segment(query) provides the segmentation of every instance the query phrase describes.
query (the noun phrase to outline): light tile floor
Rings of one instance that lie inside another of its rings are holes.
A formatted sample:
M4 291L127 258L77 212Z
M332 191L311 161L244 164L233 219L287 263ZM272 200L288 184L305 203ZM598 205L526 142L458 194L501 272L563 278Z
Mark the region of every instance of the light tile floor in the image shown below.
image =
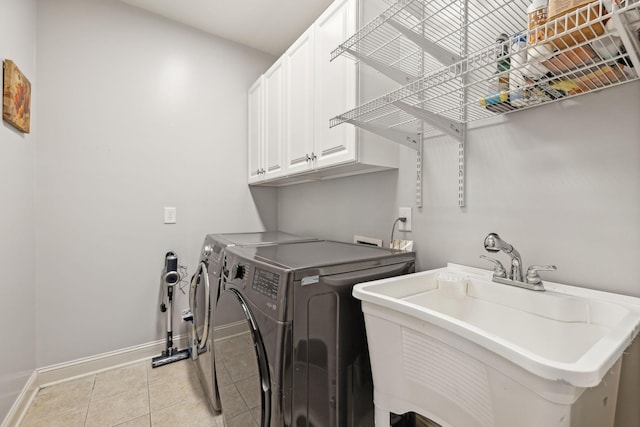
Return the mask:
M224 425L221 416L212 414L206 401L193 364L190 359L152 369L150 361L142 362L88 376L43 388L38 392L19 427L179 427L183 426L196 427L218 427Z
M259 372L252 340L248 332L216 342L215 354L218 371L218 383L220 387L221 403L225 410L227 427L260 427L261 403Z
M43 388L38 392L19 427L213 427L225 427L222 415L213 415L207 403L192 360L186 360L152 369L150 360L110 370ZM218 379L223 392L224 402L228 418L226 427L257 427L259 423L259 382L257 378L257 365L246 360L245 348L250 339L245 334L219 342L216 354L222 365ZM434 427L440 426L425 419L419 419L415 426Z

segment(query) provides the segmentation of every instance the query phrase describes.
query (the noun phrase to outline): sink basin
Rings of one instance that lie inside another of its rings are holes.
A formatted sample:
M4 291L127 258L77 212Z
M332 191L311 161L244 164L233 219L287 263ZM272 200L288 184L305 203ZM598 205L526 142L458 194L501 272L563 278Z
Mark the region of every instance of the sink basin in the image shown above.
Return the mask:
M640 330L640 299L609 293L545 282L546 292L536 292L492 282L490 271L450 264L445 268L355 285L353 295L362 301L373 370L377 425L388 426L387 413L419 412L444 426L459 427L548 427L555 426L604 427L613 425L621 356Z

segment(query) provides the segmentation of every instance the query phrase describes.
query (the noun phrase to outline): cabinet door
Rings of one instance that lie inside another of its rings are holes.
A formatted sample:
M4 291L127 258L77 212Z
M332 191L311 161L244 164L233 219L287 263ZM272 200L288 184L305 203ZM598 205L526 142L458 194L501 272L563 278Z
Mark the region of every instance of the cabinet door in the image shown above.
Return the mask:
M263 114L264 110L263 103L263 77L260 77L250 88L248 92L248 182L253 183L263 179L262 171L263 165L263 143L264 139L263 126Z
M311 156L313 149L313 61L313 27L311 27L285 52L286 79L287 85L285 91L285 173L290 174L307 171L312 168Z
M283 175L284 120L284 104L283 100L284 96L284 62L281 57L264 75L265 119L264 159L265 179L273 178Z
M355 127L343 125L329 128L329 119L356 107L356 63L342 56L330 62L330 52L346 39L355 33L357 24L357 9L356 0L336 0L318 19L314 25L315 29L314 37L315 41L314 112L315 119L314 128L314 153L317 158L316 162L317 167L324 167L356 160Z

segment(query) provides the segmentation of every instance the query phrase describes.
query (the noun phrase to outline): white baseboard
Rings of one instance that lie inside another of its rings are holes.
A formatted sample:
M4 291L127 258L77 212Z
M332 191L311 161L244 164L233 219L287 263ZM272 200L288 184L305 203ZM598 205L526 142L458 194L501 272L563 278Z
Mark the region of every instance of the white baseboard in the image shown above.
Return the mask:
M30 378L2 423L0 427L15 427L19 424L36 394L41 388L114 368L147 360L159 355L166 349L166 340L163 339L144 344L58 364L36 369ZM216 328L216 335L222 339L242 333L246 328L246 321L239 321ZM187 348L188 342L188 335L174 336L174 346L180 349Z
M166 341L165 339L104 353L84 358L58 364L38 369L39 379L39 386L44 387L77 378L122 366L146 360L159 355L166 349ZM180 335L173 338L174 346L180 349L186 348L188 339L186 335Z
M71 361L38 369L38 387L43 387L122 366L150 359L161 354L166 348L166 340L164 339L144 344ZM241 321L219 326L216 330L216 336L224 338L239 334L246 328L246 321ZM174 337L174 346L180 349L188 348L188 336L184 334Z
M14 427L18 426L27 410L33 400L39 389L38 372L34 371L27 382L6 416L0 426L1 427Z

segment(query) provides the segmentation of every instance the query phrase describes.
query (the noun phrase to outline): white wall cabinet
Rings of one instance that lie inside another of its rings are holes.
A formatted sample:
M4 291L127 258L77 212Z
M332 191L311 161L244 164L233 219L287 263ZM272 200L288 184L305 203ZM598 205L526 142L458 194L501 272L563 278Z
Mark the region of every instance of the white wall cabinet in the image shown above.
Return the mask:
M284 120L284 93L285 77L284 60L280 59L264 75L264 113L265 121L264 162L265 166L264 179L270 179L280 177L283 173Z
M248 140L249 172L249 183L255 183L280 177L283 173L284 121L284 93L285 77L284 60L279 60L262 76L251 87L248 94L249 110Z
M311 161L314 150L314 129L313 125L314 119L314 28L310 27L285 53L285 67L286 71L285 98L285 169L287 174L292 174L309 171L313 166Z
M356 62L343 59L329 62L330 52L338 45L357 30L357 5L355 0L336 0L318 19L314 25L316 39L315 50L314 103L315 107L314 116L314 160L319 168L356 160L356 132L347 126L329 127L330 118L356 107Z
M262 151L266 150L262 166L255 167L254 153L256 144L252 127L260 126L252 115L253 108L251 104L258 95L252 92L258 81L249 91L249 184L276 186L376 171L398 167L398 146L373 135L347 126L329 127L329 120L344 111L355 107L358 100L359 73L357 64L345 58L338 58L330 63L330 54L337 44L356 31L358 22L358 0L336 0L260 79L264 85L263 108L265 135ZM275 74L284 78L281 95L282 104L277 103ZM279 149L281 154L281 164L275 161ZM283 118L282 122L275 119L280 113ZM276 130L276 122L282 125L280 131Z
M248 92L248 168L249 172L248 179L250 184L263 180L263 149L264 141L263 124L264 120L263 115L264 111L263 102L263 83L264 79L262 75L250 88Z

